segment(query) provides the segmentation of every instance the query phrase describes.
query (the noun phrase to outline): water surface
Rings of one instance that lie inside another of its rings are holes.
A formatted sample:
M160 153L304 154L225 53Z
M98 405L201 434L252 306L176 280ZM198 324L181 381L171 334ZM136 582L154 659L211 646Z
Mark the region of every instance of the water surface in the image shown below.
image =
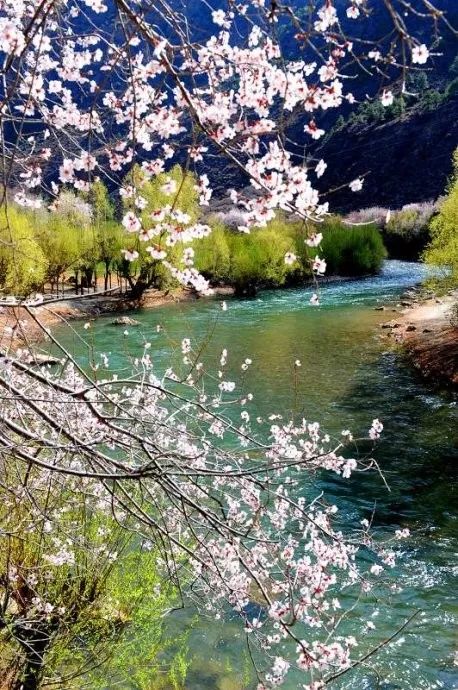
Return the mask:
M378 277L323 286L320 308L309 305L310 289L266 291L253 300L228 300L228 310L223 313L218 300L202 300L135 312L131 316L142 323L137 329L111 326L112 317L98 318L87 333L81 323L55 332L85 367L88 362L88 348L81 345L80 334L109 356L112 365L129 370L129 357L136 357L143 342L150 341L154 366L159 372L170 366L179 368L181 338L190 336L195 349L201 349L201 360L217 365L222 348L229 350L229 368L239 377L241 363L247 356L254 361L243 385L254 394L255 413L264 416L275 411L300 413L310 420L319 421L329 432L337 434L345 427L358 432L367 430L375 416L381 418L386 428L375 455L390 485L389 492L376 474L355 476L349 483L328 475L320 481L331 501L335 501L349 520L367 519L375 508L375 528L382 532L408 526L413 537L403 545L402 566L395 579L404 589L381 607L374 620L377 630L374 639L389 635L415 610L422 612L395 643L384 649L370 667L342 679L340 687L346 690L421 690L458 688L458 668L454 663L456 640L457 590L456 586L458 537L456 476L458 413L456 397L449 393L432 391L381 339L380 322L393 318L402 291L425 278L424 266L389 260ZM186 687L190 690L250 690L255 687L246 658L243 636L236 621L200 620L192 626L189 640L191 663ZM191 618L189 613L177 613L169 623L171 632L188 626ZM284 687L289 690L300 687L300 676L293 676ZM383 313L373 308L382 304L388 308ZM299 370L293 366L296 359L302 361Z

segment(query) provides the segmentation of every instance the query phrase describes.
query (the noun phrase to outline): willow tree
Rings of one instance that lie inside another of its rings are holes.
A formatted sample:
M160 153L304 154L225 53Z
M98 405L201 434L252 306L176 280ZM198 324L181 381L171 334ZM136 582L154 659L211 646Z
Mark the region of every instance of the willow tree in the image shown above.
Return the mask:
M0 210L0 290L6 293L21 296L28 295L31 291L41 288L45 279L48 262L45 254L36 240L30 217L21 209L2 206Z
M119 260L120 271L129 284L132 296L138 298L150 287L164 288L178 284L170 270L170 263L175 267L186 264L186 242L191 246L193 237L189 237L189 227L197 223L199 215L199 190L196 177L192 173L185 171L178 165L173 166L168 173L160 173L153 178L149 178L144 169L136 165L127 174L119 191L122 200L123 212L124 245L123 260ZM137 217L138 212L143 230L139 233L131 231L131 224ZM193 257L193 248L188 246L188 256ZM174 232L170 233L167 229L173 226Z

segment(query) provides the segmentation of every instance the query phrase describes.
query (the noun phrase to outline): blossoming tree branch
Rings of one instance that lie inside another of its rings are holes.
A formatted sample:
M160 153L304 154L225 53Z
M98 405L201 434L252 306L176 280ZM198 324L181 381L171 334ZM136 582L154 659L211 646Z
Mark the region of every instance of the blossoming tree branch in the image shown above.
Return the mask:
M251 395L225 373L229 353L223 351L217 372L208 371L195 344L186 338L181 344L182 371L155 372L148 341L126 376L113 373L107 360L88 374L56 340L63 360L52 375L12 350L1 355L0 459L7 495L4 522L12 554L1 577L1 621L16 641L27 669L14 687L37 688L53 639L78 611L52 601L49 584L81 567L81 552L90 548L75 524L70 534L61 509L82 497L113 531L120 526L135 537L140 549L153 547L181 602L192 599L208 614L222 616L228 607L236 611L250 647L264 652L252 657L259 690L283 684L292 666L303 673L303 689L318 690L366 661L381 641L365 647L366 622L341 602L342 591L359 589L362 598L394 563L393 544L374 544L367 521L345 532L339 523L337 508L318 493L308 499L300 492L306 477L324 469L349 478L352 472L378 468L371 451L384 426L376 418L359 446L348 429L337 440L329 438L315 421L286 419L273 409L269 419L256 419ZM193 265L192 243L211 234L209 225L180 208L178 183L171 177L161 186L170 203L145 214L144 185L179 162L194 173L201 206L206 209L213 193L209 174L215 157L223 157L245 177L245 189L228 190L232 203L242 211L239 232L265 226L279 210L300 219L319 222L329 211L329 197L316 186L326 174L327 162L307 154L308 144L325 135L319 121L324 111L351 107L356 100L351 88L359 71L374 78L371 96L389 107L396 92L405 91L407 72L421 68L435 54L440 28L449 29L446 16L430 1L379 0L391 23L390 33L367 40L364 27L372 28L374 3L364 0L311 2L306 10L298 3L257 0L200 5L205 26L189 20L187 3L119 0L0 0L2 225L8 231L12 206L54 209L64 189L86 194L97 180L103 180L120 202L122 226L184 286L206 294L210 286ZM25 566L13 549L18 509L25 496L31 505L20 519L26 534L40 532L42 560ZM303 240L317 251L311 268L318 278L326 271L325 257L320 255L321 234L317 231ZM288 140L288 122L302 117L304 138L301 154ZM39 323L36 298L17 296L30 319ZM359 178L341 181L356 193L365 182ZM342 619L351 618L354 634L340 634ZM421 38L410 30L411 18L423 23ZM285 51L285 36L297 46L296 57ZM124 258L134 261L139 251L125 248ZM242 380L251 360L239 363ZM284 262L293 265L297 257L288 251ZM178 261L172 258L172 247L182 252ZM254 616L250 603L257 602L259 612ZM407 534L393 533L393 542Z

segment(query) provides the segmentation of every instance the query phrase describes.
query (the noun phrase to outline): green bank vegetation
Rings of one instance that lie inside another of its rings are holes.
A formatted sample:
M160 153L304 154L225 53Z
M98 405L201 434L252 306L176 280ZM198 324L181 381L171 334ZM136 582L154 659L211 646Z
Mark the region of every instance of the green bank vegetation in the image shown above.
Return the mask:
M429 201L425 202L408 204L397 210L390 210L385 207L369 207L349 214L346 219L349 223L364 224L372 224L380 231L390 259L419 260L430 239L430 222L438 210L438 202Z
M23 209L10 204L1 224L0 265L0 290L5 294L25 295L35 290L44 291L45 284L58 293L72 282L76 293L91 289L119 286L139 298L147 288L169 289L176 285L170 273L159 260L152 258L146 248L166 249L168 261L182 269L183 242L166 247L164 235L154 233L142 238L136 233L127 232L121 222L122 216L133 209L141 218L144 229L155 227L150 217L153 211L173 206L187 215L191 223L199 220L198 194L195 177L175 165L169 172L147 181L141 168L134 167L124 181L125 194L116 207L104 184L97 180L86 194L63 190L50 209L44 207L37 210ZM368 224L350 227L334 216L327 217L323 222L315 225L289 220L280 215L264 228L256 229L246 234L231 228L220 219L212 217L203 220L213 228L210 237L194 241L195 265L212 284L234 286L238 294L251 294L259 288L298 284L312 277L311 265L316 254L327 261L327 275L356 276L377 272L386 254L378 228ZM323 239L320 247L308 248L304 240L313 232L322 232ZM140 182L141 186L140 211L137 200L129 196L129 189ZM173 195L164 194L164 184L171 181L177 190ZM297 260L290 265L284 262L287 252L295 253ZM126 260L124 250L135 254L135 261Z
M431 220L430 227L431 239L423 255L424 260L429 263L445 270L441 280L442 286L446 288L458 286L458 148L454 155L454 167L452 176L447 189L447 195L440 201L438 214Z
M239 294L250 294L260 287L274 287L299 284L311 278L313 260L317 254L327 262L327 275L351 276L366 275L379 271L386 253L379 231L372 225L350 227L337 217L330 217L321 223L314 225L288 221L279 217L268 224L266 228L252 230L250 234L239 233L226 227L220 222L215 224L211 235L196 244L196 267L212 282L233 285ZM312 248L306 245L305 240L314 232L324 235L320 246ZM289 251L298 258L290 265L285 263L285 256Z
M74 489L62 492L59 478L39 480L37 468L23 467L13 461L2 465L3 476L23 483L23 491L1 493L5 509L0 547L0 686L21 690L37 690L43 687L101 690L107 687L107 677L115 686L149 690L177 690L183 686L187 670L186 628L176 637L167 634L163 614L176 604L178 593L166 573L158 565L158 555L151 544L134 535L136 530L123 529L108 508L88 510L88 498L85 492ZM24 489L40 481L42 490L33 495Z

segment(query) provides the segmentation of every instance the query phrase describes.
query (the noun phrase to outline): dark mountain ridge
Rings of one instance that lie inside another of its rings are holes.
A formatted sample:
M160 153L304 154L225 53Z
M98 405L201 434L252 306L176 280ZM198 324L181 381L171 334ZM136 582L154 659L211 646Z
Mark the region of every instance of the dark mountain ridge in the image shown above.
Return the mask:
M387 122L368 124L352 125L336 133L316 152L327 161L328 167L323 178L327 188L337 187L361 175L365 175L365 184L360 192L354 193L346 186L327 197L333 210L346 211L376 205L399 208L405 204L435 199L443 193L452 169L452 153L458 145L458 94L432 110L416 110Z

